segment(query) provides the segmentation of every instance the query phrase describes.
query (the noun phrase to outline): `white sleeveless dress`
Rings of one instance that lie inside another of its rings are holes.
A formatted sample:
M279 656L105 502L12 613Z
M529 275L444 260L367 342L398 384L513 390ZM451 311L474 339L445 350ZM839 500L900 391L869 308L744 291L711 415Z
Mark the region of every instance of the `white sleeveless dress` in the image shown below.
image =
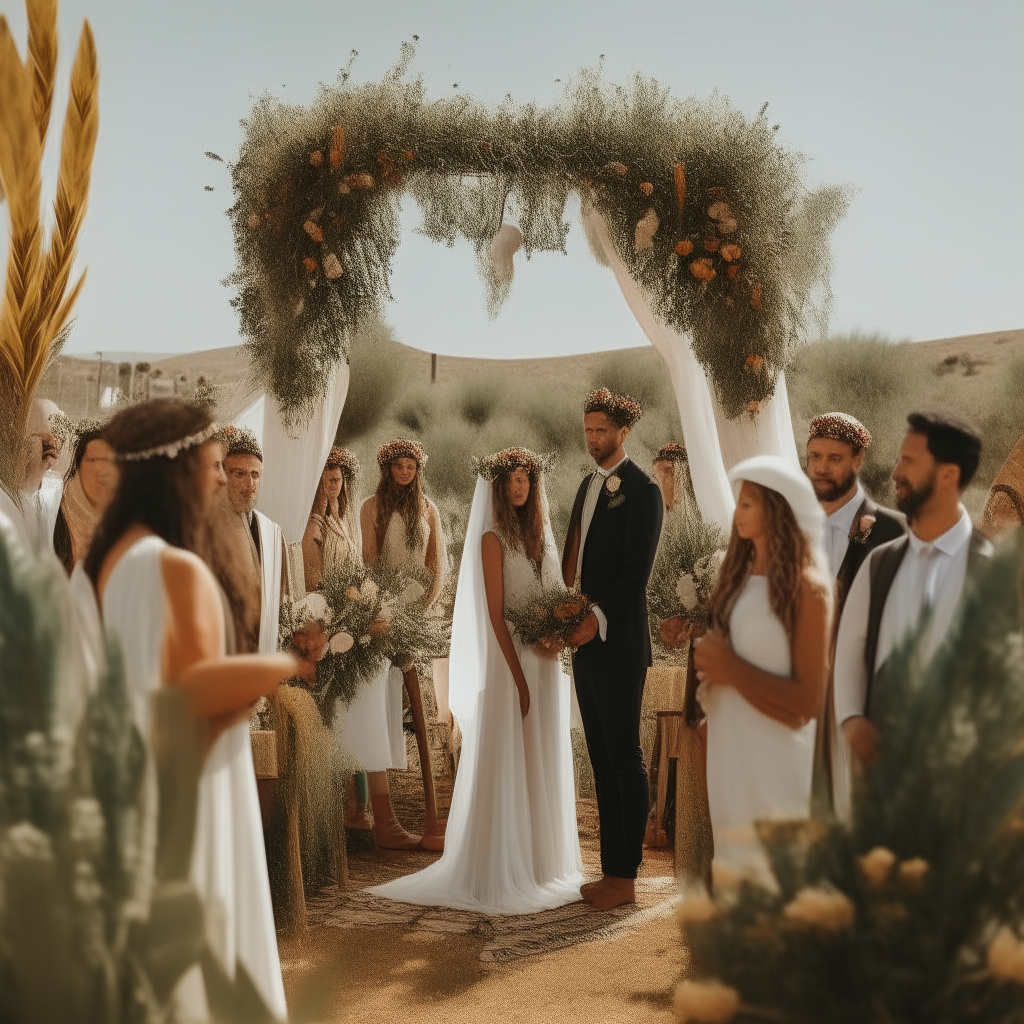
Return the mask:
M203 903L206 937L210 948L232 979L241 965L275 1019L284 1020L287 1015L271 902L260 813L247 720L230 727L216 740L207 757L199 781L196 828L190 877ZM153 692L163 685L162 669L165 605L161 559L166 542L151 535L138 541L122 556L110 574L103 596L102 609L105 628L120 644L137 725L145 737L150 733L149 701ZM204 1001L196 971L179 986L190 1017L200 1016L197 1004Z
M542 658L513 638L529 688L531 704L525 720L520 713L517 687L502 655L489 662L485 685L479 696L479 724L463 748L454 788L443 856L429 868L370 890L374 894L402 902L455 908L489 914L528 914L578 901L583 875L577 828L572 750L570 738L570 683L557 660ZM503 545L505 609L528 597L537 585L536 569L525 554ZM560 579L560 569L552 549L546 549L542 565L543 577L553 584Z
M395 666L386 663L374 678L361 687L348 707L339 701L334 721L337 745L362 771L373 772L389 769L406 769L408 765L403 724L403 673ZM378 557L384 564L400 568L408 566L421 569L425 566L430 525L426 517L421 517L421 537L416 546L410 549L405 542L405 522L396 511L392 516Z
M796 731L758 711L733 686L702 684L697 695L707 715L707 785L716 861L737 867L763 868L765 863L754 830L755 821L809 818L816 724L813 720ZM732 646L737 655L766 672L785 677L792 675L790 645L783 626L770 608L767 576L749 576L729 618Z

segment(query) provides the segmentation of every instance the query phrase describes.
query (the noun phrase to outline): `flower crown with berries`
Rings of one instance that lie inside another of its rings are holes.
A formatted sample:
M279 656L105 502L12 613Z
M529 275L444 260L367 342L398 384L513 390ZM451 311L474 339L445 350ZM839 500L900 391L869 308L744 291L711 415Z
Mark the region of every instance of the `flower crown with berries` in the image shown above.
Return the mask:
M668 442L661 447L657 453L653 461L688 462L688 455L685 446L676 442Z
M395 439L379 447L377 451L377 462L382 469L392 463L399 458L412 458L422 470L429 458L417 442L407 439Z
M225 449L225 458L236 455L251 455L263 462L263 452L258 440L252 430L231 425L226 425L219 432L218 437Z
M338 468L342 471L345 480L351 482L359 472L360 468L357 459L353 452L339 446L333 446L330 451L325 464L325 469Z
M611 421L621 428L626 427L632 428L640 419L642 415L642 409L639 403L630 396L613 394L608 388L601 387L593 391L587 396L584 406L584 414L599 412L606 414Z
M851 415L839 412L834 412L818 416L810 422L809 440L821 438L846 443L857 451L865 449L872 443L871 434L863 424Z
M473 461L477 474L488 481L492 481L517 468L524 468L532 479L549 470L554 461L553 454L540 455L522 447L511 447L479 459L474 457Z

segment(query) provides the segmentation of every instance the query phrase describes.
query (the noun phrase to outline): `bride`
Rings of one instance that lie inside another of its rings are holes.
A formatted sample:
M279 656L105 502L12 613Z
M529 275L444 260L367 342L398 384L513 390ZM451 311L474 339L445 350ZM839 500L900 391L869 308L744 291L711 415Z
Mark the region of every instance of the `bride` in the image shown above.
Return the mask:
M481 460L461 566L455 607L450 666L450 702L463 731L463 747L448 820L445 852L441 859L422 871L369 890L398 901L497 914L528 914L577 901L583 877L576 820L570 726L570 685L553 653L524 647L511 634L504 616L508 609L528 603L540 585L560 586L560 572L541 479L542 459L523 448L511 448Z

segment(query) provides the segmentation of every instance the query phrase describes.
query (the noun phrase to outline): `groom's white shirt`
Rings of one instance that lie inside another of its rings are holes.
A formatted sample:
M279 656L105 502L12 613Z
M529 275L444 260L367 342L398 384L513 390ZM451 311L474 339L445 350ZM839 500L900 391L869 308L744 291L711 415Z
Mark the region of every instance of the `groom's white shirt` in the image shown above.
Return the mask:
M576 575L577 585L581 586L581 575L583 555L587 536L593 517L602 486L605 480L630 458L626 455L617 463L606 470L598 466L591 478L581 514L580 540L577 560ZM599 606L595 605L591 609L598 621L600 638L604 643L607 639L607 618Z

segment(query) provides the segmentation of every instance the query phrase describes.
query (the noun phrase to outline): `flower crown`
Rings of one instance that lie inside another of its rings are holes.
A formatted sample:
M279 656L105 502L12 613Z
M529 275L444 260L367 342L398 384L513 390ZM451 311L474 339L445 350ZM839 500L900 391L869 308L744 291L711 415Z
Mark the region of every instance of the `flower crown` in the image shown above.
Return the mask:
M584 414L596 412L604 413L620 428L627 427L631 428L638 422L642 415L642 409L639 403L630 396L613 394L608 388L601 387L593 391L587 396L584 406Z
M330 451L325 464L325 469L336 468L340 469L346 481L351 481L359 472L360 467L356 456L350 450L337 446L333 446Z
M125 462L134 462L143 461L156 457L176 458L181 452L203 444L217 435L221 428L214 422L202 430L175 441L170 442L139 451L116 452L116 461Z
M821 438L843 442L858 450L866 449L872 442L871 434L863 424L851 415L839 412L833 412L818 416L812 420L810 425L809 440Z
M676 442L668 442L660 448L655 457L654 461L688 462L688 455L685 446Z
M549 470L555 459L551 454L539 455L524 447L511 447L479 459L475 458L473 460L477 474L486 480L492 481L517 468L524 468L532 478Z
M399 458L410 458L416 461L419 468L423 468L429 458L417 442L407 439L395 439L379 447L377 451L377 464L382 468L389 465Z
M232 425L226 425L219 431L219 438L225 449L225 457L237 455L251 455L263 462L263 453L258 440L253 431L248 428L242 428Z

